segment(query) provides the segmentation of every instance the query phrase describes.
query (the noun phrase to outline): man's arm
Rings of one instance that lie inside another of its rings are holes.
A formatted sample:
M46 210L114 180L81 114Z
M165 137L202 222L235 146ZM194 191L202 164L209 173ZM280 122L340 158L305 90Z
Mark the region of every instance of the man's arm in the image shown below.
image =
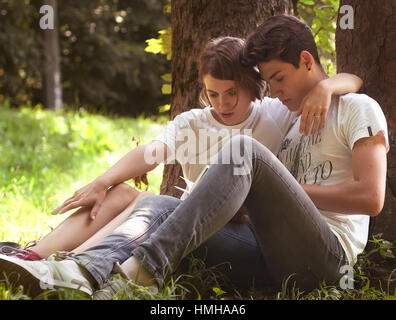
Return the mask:
M353 180L331 186L302 185L303 188L318 208L325 210L347 214L366 214L371 216L375 216L379 214L383 207L385 195L387 162L386 157L386 141L381 131L376 136L359 139L354 146L352 152Z
M358 92L363 83L362 79L352 74L344 73L339 73L330 78L327 78L321 81L306 95L301 103L300 108L297 115L301 114L300 127L300 132L307 136L309 133L314 134L323 128L327 117L327 113L330 105L332 95L340 95ZM321 117L317 119L313 116L315 115L321 115Z

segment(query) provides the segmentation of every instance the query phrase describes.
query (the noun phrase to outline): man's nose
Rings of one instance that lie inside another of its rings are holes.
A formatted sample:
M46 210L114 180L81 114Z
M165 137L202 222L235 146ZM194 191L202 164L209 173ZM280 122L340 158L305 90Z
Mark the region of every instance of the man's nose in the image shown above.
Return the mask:
M281 88L278 86L273 86L275 85L271 86L270 87L270 92L271 98L276 98L281 96Z

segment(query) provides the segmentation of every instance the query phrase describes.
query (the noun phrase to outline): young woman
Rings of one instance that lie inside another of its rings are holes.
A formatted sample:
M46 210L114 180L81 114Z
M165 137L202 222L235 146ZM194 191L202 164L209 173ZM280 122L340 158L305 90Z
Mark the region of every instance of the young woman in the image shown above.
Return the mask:
M210 41L203 51L200 61L200 79L203 84L202 98L208 104L202 109L194 109L177 116L152 143L135 148L105 173L78 191L58 208L58 213L63 213L76 208L81 207L78 211L67 219L56 229L30 250L43 258L58 250L79 252L89 247L118 227L113 234L117 234L123 228L125 219L131 220L130 213L138 199L148 195L139 193L122 182L154 169L161 162L169 163L176 160L181 163L184 177L189 180L195 182L206 167L231 139L233 135L247 134L276 154L286 133L301 113L301 131L309 131L313 121L311 135L323 127L331 96L356 91L360 88L361 80L355 76L343 74L318 82L306 95L298 112L290 112L278 99L262 98L264 84L257 69L240 65L240 60L244 47L244 41L237 38L225 37ZM161 224L174 209L173 205L182 200L176 199L166 214L154 217L144 216L145 221L129 221L129 231L131 225L139 226L139 222L145 231L138 236L141 242ZM108 273L113 269L115 259L122 263L116 256L103 265ZM125 240L112 237L110 246L118 246ZM321 122L316 121L315 114L322 114ZM103 279L98 281L99 285L103 284ZM90 251L86 249L82 255ZM254 241L253 235L250 240Z

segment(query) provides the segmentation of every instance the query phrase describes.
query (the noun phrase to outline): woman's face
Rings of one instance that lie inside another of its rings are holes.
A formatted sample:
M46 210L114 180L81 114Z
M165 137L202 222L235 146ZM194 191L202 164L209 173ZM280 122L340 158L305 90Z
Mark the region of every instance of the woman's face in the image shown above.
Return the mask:
M216 120L225 125L235 125L242 122L248 118L252 110L252 95L249 90L243 89L238 86L236 81L230 80L221 80L213 77L209 74L203 76L203 81L205 88L206 94L213 109L211 109L212 114Z

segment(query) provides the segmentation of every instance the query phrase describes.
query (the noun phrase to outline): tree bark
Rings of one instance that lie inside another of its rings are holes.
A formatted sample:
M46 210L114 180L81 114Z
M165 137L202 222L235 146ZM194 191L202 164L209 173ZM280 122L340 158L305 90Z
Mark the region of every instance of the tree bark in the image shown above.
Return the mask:
M337 61L337 72L346 72L353 73L361 77L364 82L363 92L375 99L380 105L387 119L389 132L390 150L388 154L387 187L385 205L380 215L373 219L370 228L370 239L373 234L383 233L382 238L392 241L396 241L396 104L396 0L373 0L369 1L353 0L340 0L340 8L344 5L350 5L354 10L354 28L343 30L340 26L340 18L344 15L339 13L336 35Z
M44 88L45 92L45 107L52 109L62 109L62 96L61 79L60 56L59 42L58 25L58 17L57 0L46 0L44 4L50 5L53 9L54 17L54 28L43 30L44 34L45 63L45 84Z
M180 113L193 108L199 108L199 95L201 88L198 82L198 60L201 50L209 39L221 36L235 36L244 38L266 18L275 14L290 13L289 0L269 0L265 1L249 0L172 0L171 14L172 36L172 61L171 65L172 79L171 120ZM182 173L180 164L165 166L164 175L160 193L180 197L182 193L173 186L180 186L184 188L185 184L179 177Z

